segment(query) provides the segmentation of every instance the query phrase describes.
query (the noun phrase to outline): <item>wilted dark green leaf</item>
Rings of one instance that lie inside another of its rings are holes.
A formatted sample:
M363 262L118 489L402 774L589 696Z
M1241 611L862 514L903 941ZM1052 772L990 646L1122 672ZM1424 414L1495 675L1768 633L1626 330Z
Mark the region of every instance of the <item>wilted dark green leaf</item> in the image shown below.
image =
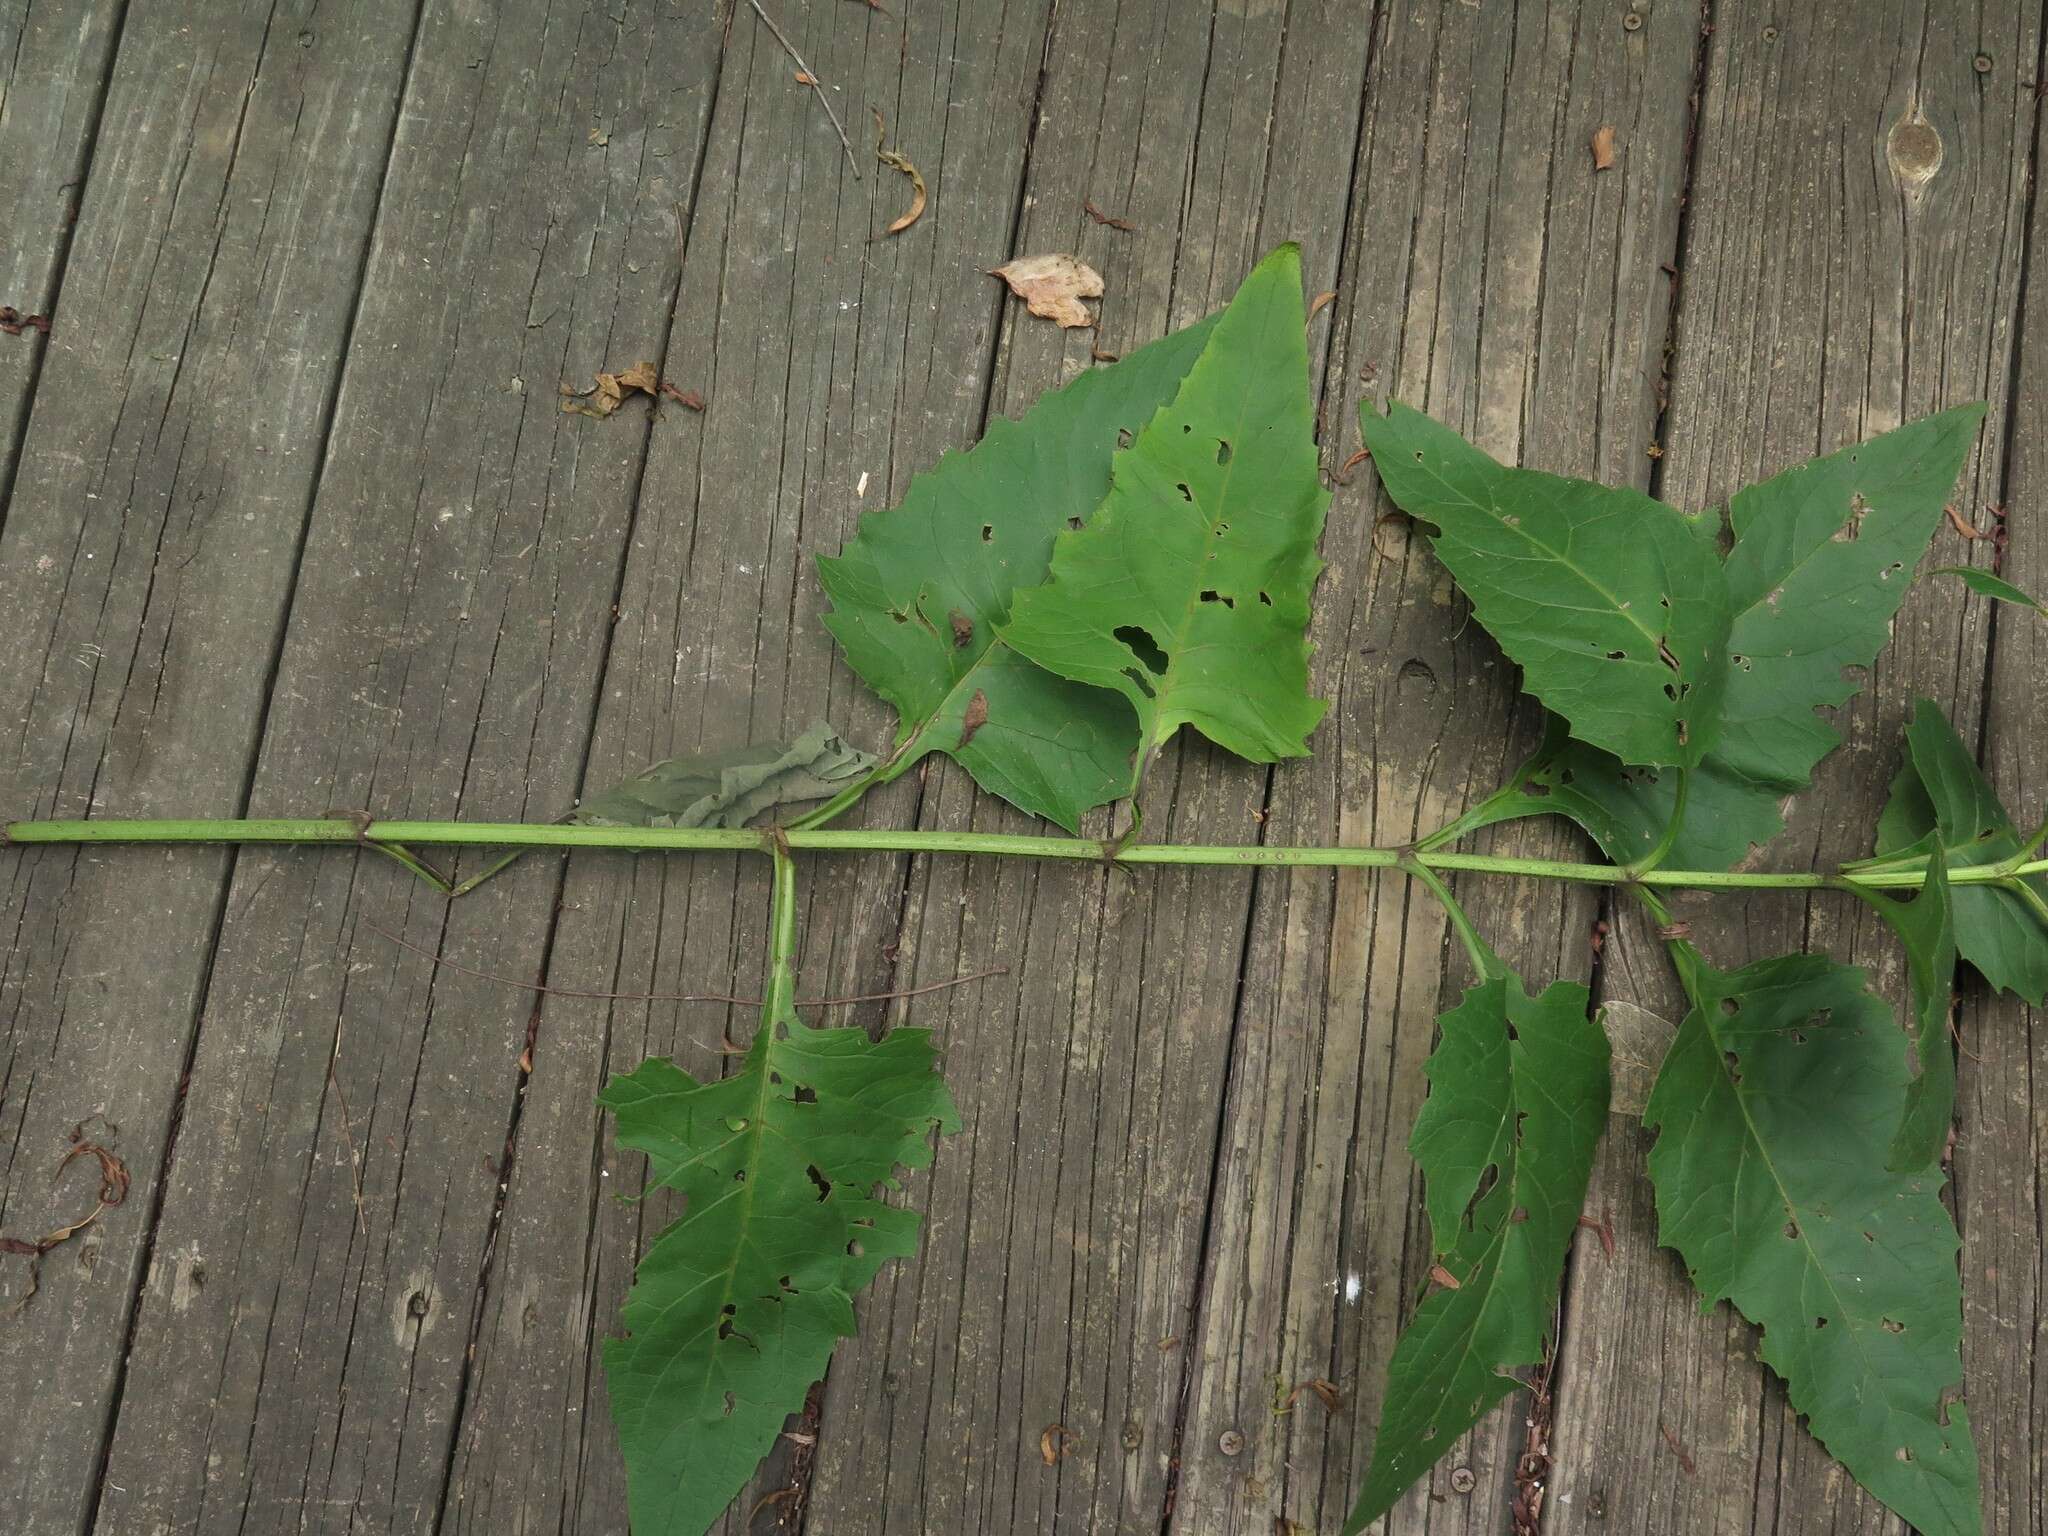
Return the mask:
M608 1084L600 1100L616 1113L619 1144L648 1154L651 1183L681 1192L685 1211L645 1252L621 1317L629 1337L606 1341L604 1360L612 1412L625 1455L634 1536L698 1536L736 1495L824 1370L837 1339L854 1332L853 1298L886 1261L914 1253L919 1217L875 1198L874 1189L896 1169L930 1162L929 1133L958 1125L925 1030L899 1029L874 1042L859 1028L812 1030L789 1014L762 1027L736 1073L704 1083L656 1058Z
M1473 604L1474 615L1523 671L1525 688L1569 723L1573 736L1633 764L1689 765L1698 761L1719 734L1728 669L1730 605L1715 549L1699 523L1639 492L1500 465L1452 431L1397 401L1384 418L1362 406L1361 423L1381 483L1400 508L1434 528L1434 550Z
M1907 1084L1906 1043L1883 1001L1864 989L1862 973L1817 956L1791 955L1723 974L1691 956L1688 980L1694 1006L1675 1037L1646 1107L1645 1123L1660 1133L1649 1157L1663 1243L1678 1249L1707 1300L1728 1300L1763 1329L1761 1357L1785 1379L1789 1398L1827 1448L1870 1492L1928 1536L1969 1536L1979 1530L1976 1460L1965 1408L1952 1398L1961 1381L1958 1238L1939 1197L1941 1176L1933 1165L1906 1174L1884 1170Z
M2017 854L2023 842L1993 789L1937 705L1921 699L1906 734L1908 753L1878 824L1877 861L1896 863L1922 856L1939 843L1952 870L1998 863ZM2039 875L1997 883L1973 882L1952 888L1956 948L1995 988L2013 992L2038 1006L2048 992L2048 926L2041 914L2048 909L2048 883Z
M1684 825L1665 862L1673 868L1731 868L1782 831L1781 802L1808 786L1813 766L1840 741L1837 731L1815 712L1844 702L1858 690L1851 671L1869 667L1878 655L1974 438L1984 407L1973 403L1904 426L1857 446L1794 467L1734 495L1727 510L1735 541L1724 563L1733 615L1721 735L1693 775ZM1494 821L1550 811L1572 817L1619 863L1649 853L1670 821L1675 799L1675 774L1626 765L1610 753L1557 733L1527 777L1532 789L1494 805Z
M1003 640L1050 672L1125 696L1141 723L1138 769L1184 723L1245 758L1264 761L1307 753L1306 737L1327 706L1307 693L1309 593L1321 564L1315 552L1329 495L1321 488L1315 450L1298 251L1285 245L1248 276L1173 399L1116 459L1113 487L1087 527L1060 536L1045 585L1018 593Z
M1369 1476L1343 1529L1350 1536L1371 1523L1494 1405L1520 1385L1508 1372L1541 1361L1571 1240L1608 1107L1609 1051L1605 1033L1587 1017L1587 989L1559 981L1531 1001L1517 976L1503 973L1476 985L1440 1020L1441 1040L1427 1067L1432 1088L1416 1123L1410 1147L1425 1174L1434 1250L1442 1267L1459 1285L1429 1293L1396 1346Z
M819 722L794 741L670 759L651 766L609 790L585 799L567 819L584 825L677 828L743 826L754 817L780 805L830 797L873 767L873 756L845 744L830 726Z
M1908 1086L1903 1120L1888 1152L1887 1167L1897 1171L1917 1171L1936 1164L1944 1153L1954 1114L1955 1058L1948 1028L1957 955L1952 888L1948 880L1946 854L1937 846L1929 855L1922 891L1910 901L1859 891L1896 932L1906 950L1914 1003L1912 1037L1917 1068Z
M1121 433L1136 433L1172 397L1212 331L1214 320L1204 320L1044 395L1017 422L997 421L969 452L947 455L912 483L900 506L863 516L857 537L836 556L819 559L821 580L834 605L825 620L855 671L900 713L899 764L937 749L961 762L984 789L1074 831L1082 812L1126 792L1138 721L1118 695L1078 684L1035 667L995 639L1017 591L1045 580L1055 536L1089 519L1111 487L1111 461Z

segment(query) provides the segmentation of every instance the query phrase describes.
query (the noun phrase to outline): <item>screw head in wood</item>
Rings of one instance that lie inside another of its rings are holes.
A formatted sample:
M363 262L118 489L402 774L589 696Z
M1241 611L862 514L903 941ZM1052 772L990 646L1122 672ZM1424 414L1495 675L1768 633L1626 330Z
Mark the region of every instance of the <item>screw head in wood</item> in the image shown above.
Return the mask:
M1476 1475L1470 1468L1461 1466L1454 1469L1450 1475L1450 1483L1453 1490L1461 1494L1468 1494L1476 1488Z
M1225 1457L1233 1457L1241 1453L1245 1446L1245 1439L1242 1433L1235 1429L1224 1431L1218 1438L1218 1449Z

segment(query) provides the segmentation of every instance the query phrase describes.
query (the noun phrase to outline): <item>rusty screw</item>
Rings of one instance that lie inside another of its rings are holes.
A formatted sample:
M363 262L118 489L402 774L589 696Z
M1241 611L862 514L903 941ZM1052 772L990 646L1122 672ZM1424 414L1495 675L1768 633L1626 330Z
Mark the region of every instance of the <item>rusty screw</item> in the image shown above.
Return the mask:
M1241 1453L1245 1446L1245 1438L1236 1428L1224 1432L1219 1436L1218 1449L1224 1456L1233 1457Z
M1624 31L1634 33L1640 30L1644 23L1642 15L1633 10L1624 14L1622 23Z
M1973 67L1978 74L1985 74L1990 72L1994 62L1991 56L1985 53L1978 53L1973 59Z
M1474 1472L1468 1467L1461 1466L1454 1469L1450 1475L1451 1486L1456 1493L1469 1494L1475 1489L1477 1480Z

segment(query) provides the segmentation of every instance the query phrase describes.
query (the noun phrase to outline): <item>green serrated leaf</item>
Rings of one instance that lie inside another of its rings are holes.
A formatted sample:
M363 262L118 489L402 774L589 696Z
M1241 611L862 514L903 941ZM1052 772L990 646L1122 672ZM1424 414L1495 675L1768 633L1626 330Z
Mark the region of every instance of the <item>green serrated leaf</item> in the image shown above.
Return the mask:
M873 767L874 756L846 745L829 725L820 722L794 741L671 759L653 765L603 793L586 798L566 819L583 825L679 828L702 827L739 827L775 806L830 797Z
M1140 752L1130 785L1156 750L1184 723L1245 758L1262 761L1307 754L1306 737L1327 706L1307 693L1309 593L1321 564L1315 552L1329 498L1318 476L1298 251L1290 244L1265 259L1244 282L1173 399L1117 458L1110 493L1085 528L1060 535L1046 584L1018 594L1001 637L1015 650L1053 673L1125 696L1140 721Z
M1573 736L1633 764L1692 765L1714 744L1723 711L1731 608L1716 554L1696 521L1639 492L1503 466L1420 412L1395 402L1384 418L1362 405L1360 422L1382 485L1404 511L1433 527L1435 551L1472 603L1474 615L1523 671L1526 689L1569 723Z
M1973 403L1906 425L1857 446L1797 466L1736 494L1728 508L1735 541L1724 563L1732 611L1722 733L1693 776L1684 824L1665 862L1673 868L1729 869L1781 832L1783 799L1807 787L1815 764L1839 743L1838 733L1815 712L1844 702L1858 691L1850 671L1869 667L1879 652L1975 435L1984 407ZM1613 754L1557 734L1527 777L1533 789L1494 805L1491 821L1552 811L1573 818L1619 863L1640 859L1653 848L1669 822L1675 802L1675 776L1627 766Z
M1343 1531L1352 1536L1390 1509L1401 1493L1494 1405L1520 1385L1508 1372L1542 1360L1565 1258L1583 1200L1609 1097L1609 1047L1603 1030L1587 1016L1588 989L1572 982L1556 982L1533 1001L1513 974L1497 974L1468 990L1458 1006L1440 1017L1441 1040L1427 1066L1432 1088L1415 1125L1411 1148L1426 1177L1432 1242L1441 1266L1459 1285L1428 1294L1395 1349L1370 1472Z
M1858 893L1884 917L1906 949L1914 1003L1911 1034L1917 1066L1907 1088L1904 1115L1887 1153L1887 1168L1911 1173L1937 1164L1945 1151L1954 1116L1956 1069L1949 1023L1957 950L1953 898L1944 851L1936 846L1927 860L1924 886L1914 899L1903 901L1859 889Z
M855 1331L852 1299L888 1260L913 1254L919 1217L873 1197L896 1167L922 1167L931 1160L930 1132L957 1129L957 1114L934 1065L928 1030L897 1029L876 1042L859 1028L812 1030L787 1011L762 1027L734 1075L702 1083L664 1059L654 1059L607 1084L600 1101L616 1113L619 1144L648 1154L651 1183L681 1192L685 1212L648 1246L621 1318L630 1336L605 1342L604 1359L611 1408L626 1458L631 1522L635 1536L698 1536L737 1494L825 1367L837 1339Z
M1962 566L1937 567L1931 574L1956 576L1965 586L1983 596L2030 609L2048 618L2048 608L2015 585L1985 570Z
M1885 1172L1907 1082L1905 1043L1884 1002L1864 989L1863 973L1817 956L1792 955L1723 974L1687 953L1688 988L1694 1003L1661 1068L1644 1116L1659 1135L1649 1157L1663 1243L1678 1250L1709 1305L1725 1298L1763 1329L1761 1357L1786 1380L1789 1398L1825 1446L1870 1492L1928 1536L1966 1536L1979 1530L1976 1458L1964 1406L1949 1398L1960 1382L1961 1293L1956 1264L1959 1241L1941 1201L1939 1168Z
M2021 850L2022 840L1996 793L1937 704L1921 699L1906 733L1908 753L1879 822L1876 852L1882 862L1905 862L1940 847L1950 868L1976 867L2008 860ZM2038 1007L2048 990L2048 883L2039 875L1954 886L1952 896L1956 949L1997 989L2012 992Z
M996 640L1017 591L1045 580L1056 535L1089 519L1111 486L1111 462L1121 433L1136 433L1175 392L1212 332L1213 318L1183 329L1043 396L1017 422L997 421L969 452L947 455L913 482L899 506L862 517L857 536L836 556L819 560L821 581L834 606L824 619L855 671L900 713L898 767L937 749L959 761L984 789L1074 831L1082 813L1125 792L1138 736L1136 718L1116 694L1082 686L1030 664Z

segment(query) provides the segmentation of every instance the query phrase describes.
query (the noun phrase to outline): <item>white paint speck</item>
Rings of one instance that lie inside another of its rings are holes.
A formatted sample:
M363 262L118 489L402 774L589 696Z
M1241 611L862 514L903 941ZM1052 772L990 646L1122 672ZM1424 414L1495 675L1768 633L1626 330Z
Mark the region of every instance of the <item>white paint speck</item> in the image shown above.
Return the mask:
M859 478L856 489L857 497L864 497L869 480L869 472L863 471Z

